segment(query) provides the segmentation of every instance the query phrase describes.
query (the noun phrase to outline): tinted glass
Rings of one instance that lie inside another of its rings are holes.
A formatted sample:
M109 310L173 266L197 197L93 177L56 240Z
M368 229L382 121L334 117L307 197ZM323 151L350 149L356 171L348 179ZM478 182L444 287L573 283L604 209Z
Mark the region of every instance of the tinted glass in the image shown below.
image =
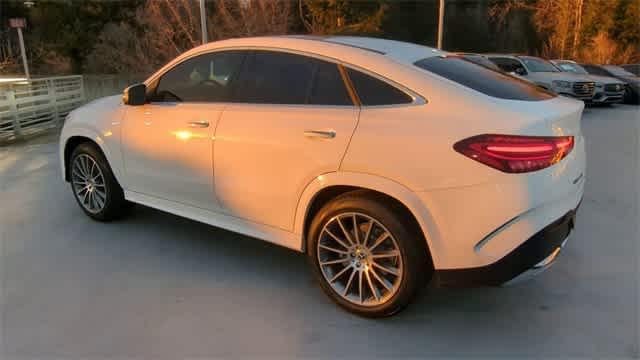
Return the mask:
M494 63L488 59L484 57L479 55L466 54L461 56L464 58L464 59L483 66L496 70L500 70L500 68Z
M602 68L598 66L588 65L583 65L583 68L590 74L604 76L611 76L611 74Z
M416 66L475 90L490 96L505 99L532 101L536 101L548 99L554 97L554 95L540 89L534 85L528 82L498 71L481 66L459 57L438 57L425 58L415 63Z
M572 63L568 63L562 62L564 63L558 63L557 66L562 70L568 72L572 72L582 74L588 74L588 72L583 68L580 65Z
M264 51L256 51L250 57L241 77L237 91L234 97L234 101L250 103L289 104L305 104L310 88L315 64L310 58L293 54Z
M526 74L526 70L520 61L514 59L508 58L491 57L490 60L495 64L503 71L509 73L516 73L519 71Z
M233 98L234 102L273 104L352 105L353 104L338 68L336 64L305 56L280 52L266 51L255 51L248 57Z
M233 51L201 55L187 60L177 65L162 76L159 81L153 96L153 101L211 102L218 102L227 101L231 94L231 84L241 67L244 56L244 52Z
M366 106L404 104L413 102L413 100L409 95L389 84L385 82L355 70L347 68L348 75L362 104Z
M640 74L640 65L638 64L631 64L627 65L622 65L621 67L627 71L636 75L637 76L639 76Z
M532 72L560 72L560 70L554 66L551 62L538 58L534 57L528 57L522 56L518 58L520 58L525 64L528 70Z
M316 65L313 79L311 92L308 101L309 104L320 105L353 105L352 101L336 64L316 60Z
M621 67L617 66L609 65L604 65L605 69L613 74L617 76L626 77L634 77L636 76L632 73L627 71Z

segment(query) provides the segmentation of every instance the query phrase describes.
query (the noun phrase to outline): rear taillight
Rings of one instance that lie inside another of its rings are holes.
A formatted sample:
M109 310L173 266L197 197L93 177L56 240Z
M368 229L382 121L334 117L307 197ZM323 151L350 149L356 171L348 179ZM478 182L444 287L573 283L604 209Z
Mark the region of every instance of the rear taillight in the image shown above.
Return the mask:
M546 168L558 162L570 153L574 145L574 136L551 137L484 134L468 138L458 142L454 145L454 149L464 155L479 162L504 172L511 173L521 173L534 171Z

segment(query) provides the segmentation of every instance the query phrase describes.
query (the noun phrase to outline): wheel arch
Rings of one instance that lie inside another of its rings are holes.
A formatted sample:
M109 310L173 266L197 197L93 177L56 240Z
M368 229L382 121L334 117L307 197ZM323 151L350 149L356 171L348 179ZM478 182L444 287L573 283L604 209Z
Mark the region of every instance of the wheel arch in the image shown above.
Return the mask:
M86 142L92 143L105 157L117 181L121 184L120 179L120 170L112 160L113 156L110 151L106 147L103 139L91 130L75 128L73 131L69 131L69 129L65 129L63 136L61 136L61 144L65 144L60 149L61 168L63 179L68 182L69 180L69 164L71 155L74 149L79 145Z
M440 235L434 220L429 211L416 194L403 185L388 179L369 174L345 172L337 172L321 175L314 179L305 189L298 204L294 225L294 231L301 238L300 248L302 252L306 251L306 236L313 217L322 206L335 197L351 191L367 191L385 201L390 202L395 205L408 216L407 220L417 227L425 243L426 249L430 255L432 263L436 261L434 250L440 240Z

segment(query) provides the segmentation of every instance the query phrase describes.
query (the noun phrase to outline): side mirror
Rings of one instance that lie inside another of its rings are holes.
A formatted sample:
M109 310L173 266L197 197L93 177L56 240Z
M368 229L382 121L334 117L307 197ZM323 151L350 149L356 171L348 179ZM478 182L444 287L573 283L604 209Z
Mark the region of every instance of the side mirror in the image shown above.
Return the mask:
M123 103L127 105L137 106L140 105L144 105L146 102L146 84L136 84L126 88L123 93Z
M515 73L518 75L523 76L527 74L526 70L523 68L519 67L515 69Z

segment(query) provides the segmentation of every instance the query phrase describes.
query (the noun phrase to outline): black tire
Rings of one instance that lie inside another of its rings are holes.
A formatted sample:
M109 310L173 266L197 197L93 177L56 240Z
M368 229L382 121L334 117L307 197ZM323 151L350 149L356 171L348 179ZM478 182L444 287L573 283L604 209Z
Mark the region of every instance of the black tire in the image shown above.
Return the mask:
M405 308L421 289L425 287L433 272L430 258L424 238L409 220L401 215L407 213L382 197L367 191L355 191L340 196L326 204L313 218L307 237L307 256L314 274L322 289L332 300L345 309L360 316L376 318L390 316L397 313ZM403 262L403 269L401 278L396 292L382 304L371 306L356 304L344 298L333 289L323 274L320 264L318 248L321 233L327 223L339 215L346 213L360 213L375 219L389 231L395 239Z
M120 218L127 214L131 208L131 204L125 200L123 190L115 178L111 169L106 159L101 151L96 145L89 142L85 142L77 146L73 151L70 158L68 166L70 167L70 183L72 192L76 201L82 210L90 217L96 220L105 222ZM101 209L97 211L89 211L83 203L74 187L73 165L79 156L86 156L94 160L101 173L104 180L104 184L106 195Z
M629 88L627 88L625 92L624 99L623 103L627 104L636 105L640 105L640 93L638 93Z

